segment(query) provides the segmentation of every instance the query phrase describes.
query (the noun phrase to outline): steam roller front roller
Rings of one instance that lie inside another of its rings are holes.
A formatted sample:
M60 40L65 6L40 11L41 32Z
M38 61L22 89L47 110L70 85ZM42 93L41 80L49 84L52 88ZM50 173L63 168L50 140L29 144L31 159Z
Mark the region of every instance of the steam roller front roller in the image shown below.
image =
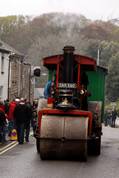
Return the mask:
M88 127L88 117L75 116L49 115L43 115L41 121L40 140L40 142L37 142L37 150L39 151L41 159L43 160L50 159L58 159L75 160L79 160L86 161L87 159L87 147Z

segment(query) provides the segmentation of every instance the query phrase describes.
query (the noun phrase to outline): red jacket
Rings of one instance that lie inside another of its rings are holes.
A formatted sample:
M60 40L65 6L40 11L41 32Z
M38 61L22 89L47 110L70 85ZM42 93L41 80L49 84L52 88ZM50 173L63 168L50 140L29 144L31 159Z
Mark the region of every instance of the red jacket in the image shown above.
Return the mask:
M0 104L0 109L5 112L5 106L2 104Z
M10 102L9 106L8 119L9 121L14 120L14 110L16 106L16 102L15 101L11 101L13 102Z

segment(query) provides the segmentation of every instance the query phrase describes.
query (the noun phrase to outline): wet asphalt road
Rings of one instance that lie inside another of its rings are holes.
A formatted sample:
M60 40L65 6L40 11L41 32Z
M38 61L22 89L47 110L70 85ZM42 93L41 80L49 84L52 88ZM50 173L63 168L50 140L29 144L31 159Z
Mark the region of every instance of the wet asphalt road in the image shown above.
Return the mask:
M88 161L86 162L70 161L41 161L39 156L37 153L35 145L35 140L32 136L30 142L30 143L22 145L18 145L13 148L0 156L0 178L118 178L119 176L119 128L115 128L105 127L103 129L102 144L102 148L101 155L98 157L91 157L93 156L88 157Z

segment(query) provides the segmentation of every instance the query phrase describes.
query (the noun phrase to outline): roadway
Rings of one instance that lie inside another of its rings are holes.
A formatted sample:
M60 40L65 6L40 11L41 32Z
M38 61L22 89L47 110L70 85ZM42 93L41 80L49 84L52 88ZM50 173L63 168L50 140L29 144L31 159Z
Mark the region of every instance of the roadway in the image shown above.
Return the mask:
M89 156L87 162L71 161L42 161L37 153L35 145L35 139L31 135L30 139L30 143L26 143L23 145L18 145L17 143L12 147L5 151L5 148L3 154L1 151L0 160L0 177L3 178L57 178L118 178L119 176L119 128L104 127L103 125L102 147L101 151L101 155L98 157Z

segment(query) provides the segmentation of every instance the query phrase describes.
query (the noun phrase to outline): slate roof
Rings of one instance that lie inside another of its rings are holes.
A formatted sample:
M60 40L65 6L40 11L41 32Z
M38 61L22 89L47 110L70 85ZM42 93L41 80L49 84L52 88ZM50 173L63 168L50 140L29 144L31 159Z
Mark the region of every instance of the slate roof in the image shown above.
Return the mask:
M0 41L0 51L7 52L5 53L10 53L11 52L16 54L22 57L25 56L23 54L16 50L12 47L6 43L1 40Z

